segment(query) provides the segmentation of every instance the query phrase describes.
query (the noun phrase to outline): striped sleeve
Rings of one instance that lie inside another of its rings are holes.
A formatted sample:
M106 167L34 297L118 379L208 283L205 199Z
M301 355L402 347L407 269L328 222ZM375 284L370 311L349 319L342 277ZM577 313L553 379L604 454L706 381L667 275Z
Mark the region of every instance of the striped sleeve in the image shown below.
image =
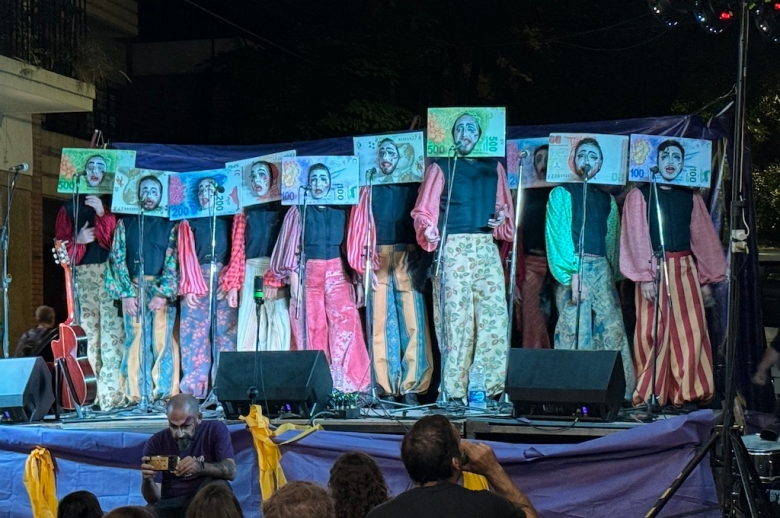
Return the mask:
M646 213L647 207L644 197L638 188L633 188L626 197L623 208L619 258L621 273L627 278L635 282L646 282L654 280L655 265L656 261L653 253Z
M360 191L360 196L358 204L353 206L351 210L347 232L347 256L350 267L361 276L365 274L366 249L366 239L369 228L374 229L371 235L371 242L369 245L372 252L372 267L375 271L379 268L376 250L376 237L375 224L369 201L370 196L369 187L362 187Z
M228 264L223 270L220 277L221 281L220 284L224 292L234 289L238 290L242 287L246 269L246 251L245 247L246 215L242 212L234 216L233 219L230 260Z
M441 194L444 188L444 175L438 164L432 163L426 171L425 176L420 188L415 206L411 213L414 223L414 227L418 244L426 251L431 252L436 249L437 244L428 242L424 235L425 230L432 226L438 236L438 229L439 209Z
M271 287L281 287L288 283L290 275L298 270L299 252L298 252L301 230L301 219L298 207L291 207L286 214L271 257L269 269L264 276L264 284Z
M178 258L180 271L179 286L179 295L193 294L199 296L203 296L208 293L208 289L204 281L197 255L195 248L194 237L190 225L186 219L179 224L178 237Z
M493 237L497 240L511 242L513 237L514 229L514 205L508 183L506 172L502 164L498 161L497 165L498 179L495 210L497 213L504 205L507 208L504 222L493 230Z

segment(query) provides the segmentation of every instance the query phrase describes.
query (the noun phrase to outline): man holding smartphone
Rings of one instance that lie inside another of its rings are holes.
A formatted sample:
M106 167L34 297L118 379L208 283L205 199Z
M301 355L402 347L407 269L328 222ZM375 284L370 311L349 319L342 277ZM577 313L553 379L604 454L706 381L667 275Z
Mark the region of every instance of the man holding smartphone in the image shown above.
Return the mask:
M149 438L144 448L141 467L143 478L141 492L147 502L154 505L158 517L163 518L184 516L190 503L200 488L211 483L227 484L236 477L236 467L231 439L227 427L221 421L203 421L198 406L198 402L191 394L178 394L170 399L167 408L169 429L160 431Z

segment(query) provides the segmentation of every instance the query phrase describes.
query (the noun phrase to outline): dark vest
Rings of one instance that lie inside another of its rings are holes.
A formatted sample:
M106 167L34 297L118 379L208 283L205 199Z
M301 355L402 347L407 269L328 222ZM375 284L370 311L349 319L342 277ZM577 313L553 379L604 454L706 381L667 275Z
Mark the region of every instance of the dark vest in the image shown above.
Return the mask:
M284 217L288 208L287 206L282 206L280 202L276 201L247 207L244 210L246 223L245 234L245 258L250 259L271 256L280 231L282 226Z
M374 186L372 194L372 208L376 229L377 245L403 244L416 244L416 237L412 219L410 214L415 205L420 184L414 183L403 183L405 184L384 185Z
M200 264L208 264L211 260L211 217L188 220L193 233L196 252ZM231 233L231 217L217 217L215 221L216 226L215 239L215 252L216 262L225 265L229 258L229 253Z
M691 241L690 228L691 216L693 209L693 191L689 188L672 186L670 190L658 187L658 197L663 223L665 247L667 252L673 252L690 251ZM661 251L655 197L652 191L652 186L648 183L639 188L647 205L647 214L643 217L648 217L650 233L653 250L657 252Z
M528 255L535 255L546 256L545 223L546 207L552 187L546 187L544 188L524 189L523 193L521 221L522 233L523 252Z
M144 226L143 244L144 252L144 275L160 276L162 272L170 235L175 223L165 218L153 217L144 217ZM127 265L131 278L135 278L138 274L139 268L139 240L140 230L139 226L140 216L130 215L123 218L125 228Z
M491 234L493 230L486 225L495 211L496 198L498 181L497 162L493 159L477 159L473 160L459 159L455 168L454 180L450 205L447 234ZM441 159L437 161L445 177L444 187L440 199L439 231L441 232L445 216L450 177L448 159Z
M584 242L584 253L600 256L606 256L607 221L611 208L611 195L592 185L588 185L587 202L587 207ZM579 253L579 243L583 214L583 183L569 183L561 186L570 193L572 202L572 236L575 252Z
M78 265L101 264L107 261L110 253L110 251L100 246L97 240L96 240L86 246L85 254ZM74 234L74 241L79 230L88 222L90 228L94 229L97 216L93 208L86 205L84 202L86 195L79 195L78 221L73 230L77 234ZM74 204L72 199L64 203L64 208L72 222L74 218ZM109 196L99 196L103 202L105 207L110 207L111 204Z
M317 259L326 260L341 257L341 246L345 236L346 220L346 212L343 208L327 206L316 206L312 205L307 207L305 226L304 247L306 259Z

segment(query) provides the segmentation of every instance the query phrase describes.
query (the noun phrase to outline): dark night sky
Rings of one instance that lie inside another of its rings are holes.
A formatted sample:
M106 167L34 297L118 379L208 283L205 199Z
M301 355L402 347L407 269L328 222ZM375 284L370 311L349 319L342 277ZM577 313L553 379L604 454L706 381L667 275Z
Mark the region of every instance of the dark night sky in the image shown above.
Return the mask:
M242 37L251 48L220 60L198 82L198 93L188 84L171 90L198 104L199 120L186 113L185 101L166 106L162 92L158 97L159 120L187 120L186 124L171 123L171 130L146 131L131 125L128 138L174 142L236 144L330 137L365 132L404 129L415 114L424 117L428 105L506 105L510 124L521 125L657 116L693 111L728 91L736 78L737 23L721 35L709 35L689 17L677 27L667 28L653 18L645 0L603 0L595 1L544 0L464 2L457 0L366 0L273 2L222 0L139 0L139 41L156 41ZM780 48L762 40L751 25L749 104L775 76ZM148 89L164 92L159 83L132 84L130 98L149 100ZM378 113L367 117L349 108L357 99L370 104ZM242 27L245 31L200 10L195 3ZM203 131L188 133L182 126L197 124Z

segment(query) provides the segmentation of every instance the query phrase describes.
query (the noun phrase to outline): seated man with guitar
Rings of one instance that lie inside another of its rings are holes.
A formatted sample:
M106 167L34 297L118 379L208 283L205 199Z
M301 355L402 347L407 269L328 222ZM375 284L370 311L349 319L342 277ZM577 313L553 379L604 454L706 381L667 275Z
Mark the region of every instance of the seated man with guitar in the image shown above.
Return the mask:
M56 321L56 314L53 308L46 306L41 306L36 309L35 313L36 327L29 329L22 334L17 344L15 357L28 357L41 356L48 363L53 363L54 359L51 346L52 340L59 338L59 331Z

